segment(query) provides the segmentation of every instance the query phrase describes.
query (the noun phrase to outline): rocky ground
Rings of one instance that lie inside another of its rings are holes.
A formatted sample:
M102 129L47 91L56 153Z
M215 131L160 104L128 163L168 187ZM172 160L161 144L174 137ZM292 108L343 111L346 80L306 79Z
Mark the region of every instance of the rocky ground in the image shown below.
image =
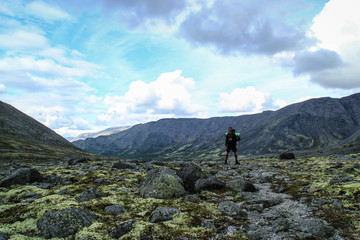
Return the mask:
M166 162L122 161L117 159L99 158L78 158L63 162L2 162L0 172L0 239L75 239L79 240L100 239L271 239L360 239L360 207L360 154L356 155L317 157L300 157L296 159L284 160L268 157L243 157L240 165L224 165L222 161Z

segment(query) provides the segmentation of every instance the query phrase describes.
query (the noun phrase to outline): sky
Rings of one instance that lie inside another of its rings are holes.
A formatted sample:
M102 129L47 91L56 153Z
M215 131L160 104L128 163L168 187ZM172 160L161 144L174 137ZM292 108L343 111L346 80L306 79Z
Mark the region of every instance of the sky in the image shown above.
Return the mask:
M360 7L360 0L185 0L37 0L33 1L17 0L0 0L0 100L10 104L69 139L86 132L95 132L109 127L126 126L153 121L163 118L205 118L217 116L234 116L257 113L267 110L276 110L287 105L317 97L344 97L360 91L360 19L357 12Z

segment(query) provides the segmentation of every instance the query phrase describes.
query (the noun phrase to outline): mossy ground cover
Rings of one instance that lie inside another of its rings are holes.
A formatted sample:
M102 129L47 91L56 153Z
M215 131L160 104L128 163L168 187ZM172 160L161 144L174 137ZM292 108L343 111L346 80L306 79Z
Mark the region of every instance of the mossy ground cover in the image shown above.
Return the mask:
M305 157L294 160L282 160L282 161L270 159L269 161L279 169L279 172L290 177L290 181L284 183L283 179L273 182L273 188L285 185L284 192L290 194L295 198L308 204L316 209L313 213L330 223L336 228L342 229L344 238L353 239L360 239L360 178L358 164L360 164L360 154L346 155L348 156L335 155L323 157ZM338 181L333 181L336 179L341 179Z
M53 176L69 180L45 189L32 185L18 185L0 189L0 231L7 233L12 239L38 239L37 220L52 210L64 209L70 207L80 207L87 208L99 217L91 226L83 228L76 234L75 239L111 239L109 233L125 222L134 221L131 231L119 238L124 240L137 239L175 239L185 237L189 239L209 239L224 231L228 225L246 229L246 221L229 218L217 209L218 203L230 199L235 202L241 202L245 200L237 192L227 188L220 190L204 190L199 195L199 199L193 202L185 202L183 198L168 200L140 197L138 191L140 184L146 177L145 163L139 163L140 170L118 170L112 169L112 164L116 161L109 159L104 159L100 161L90 161L73 166L62 164L55 166L51 164L47 165L42 161L38 164L32 162L32 167L37 168L44 177ZM289 180L279 179L275 177L272 181L273 188L285 185L284 191L300 201L304 201L310 205L317 199L323 199L326 203L319 205L315 213L319 216L344 232L344 236L350 239L360 238L359 204L360 178L358 174L359 169L354 167L360 160L360 154L348 156L304 157L293 160L281 160L273 158L242 157L241 162L242 166L250 165L274 169L281 175L288 176ZM150 222L151 213L159 206L173 207L182 211L174 216L173 220L157 223ZM95 199L84 202L78 202L75 198L78 194L92 187L96 188L102 195ZM201 163L205 174L214 174L222 170L218 161ZM125 207L125 212L117 217L103 211L105 207L113 204L120 204ZM353 181L341 183L330 184L332 179L344 175L351 177ZM165 162L158 165L153 163L154 167L169 167L176 171L180 169L179 165L173 162ZM225 239L246 239L245 233L239 232ZM215 225L216 229L202 227L203 221L209 221ZM99 178L108 181L105 183L96 183ZM336 199L342 206L333 205ZM234 165L233 169L241 173ZM2 164L8 168L12 165ZM29 166L29 162L22 164ZM68 194L61 194L64 190ZM16 166L21 167L22 163Z

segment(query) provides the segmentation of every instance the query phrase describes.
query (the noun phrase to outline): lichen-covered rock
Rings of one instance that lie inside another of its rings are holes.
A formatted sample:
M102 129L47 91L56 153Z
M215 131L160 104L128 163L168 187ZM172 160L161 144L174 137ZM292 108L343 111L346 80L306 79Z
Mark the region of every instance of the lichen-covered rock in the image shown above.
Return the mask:
M241 210L240 206L232 201L222 201L224 202L220 202L217 208L219 210L228 215L237 215Z
M199 198L198 194L189 194L191 195L186 195L184 199L184 202L193 202L199 200Z
M92 187L86 190L77 196L76 195L75 199L80 202L89 201L93 199L95 199L102 196L104 194L100 192L97 189Z
M207 178L201 178L195 182L195 192L199 192L203 190L207 190L222 189L226 187L226 183L220 180L216 177L215 176L211 176Z
M175 214L180 212L180 210L175 208L167 207L157 207L153 213L150 219L150 221L154 223L171 220L173 219L173 217Z
M182 179L174 173L171 169L165 168L156 168L158 169L153 169L148 172L146 180L142 183L139 189L139 192L142 197L150 197L160 199L170 199L180 197L185 195L185 190L182 184L183 184Z
M68 208L61 210L54 210L49 213L42 218L38 220L37 225L39 237L48 238L46 239L53 238L62 238L70 236L76 234L79 229L83 227L90 226L95 219L96 221L96 215L87 210L78 208Z
M255 186L253 184L246 180L242 178L240 179L238 179L227 182L227 187L228 187L236 191L245 192L256 192L257 190Z
M198 166L192 163L188 163L178 171L177 174L183 181L184 183L185 190L192 192L194 191L196 181L201 178L202 178L204 174L203 175L202 169Z
M324 239L325 238L330 237L334 235L335 229L331 226L322 220L309 218L310 219L303 219L295 223L293 227L298 231L303 232L302 236L308 238L313 237L320 237Z
M109 233L109 236L113 238L117 239L126 234L132 230L132 226L135 221L128 221L130 222L123 223L118 227L114 230Z
M120 214L124 213L125 209L121 204L112 204L114 205L106 206L104 210L107 213L109 213L115 216L122 215Z
M12 185L19 184L23 185L28 183L39 182L43 180L42 176L41 175L38 170L31 168L20 168L10 175L6 177L0 181L0 187L7 187Z

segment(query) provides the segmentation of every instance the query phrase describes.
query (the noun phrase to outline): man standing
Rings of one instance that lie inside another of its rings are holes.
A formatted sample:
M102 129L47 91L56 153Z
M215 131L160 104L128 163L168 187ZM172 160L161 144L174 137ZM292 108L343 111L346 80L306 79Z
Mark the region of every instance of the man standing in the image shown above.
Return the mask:
M235 130L230 127L229 127L228 131L226 134L225 146L226 152L225 160L225 164L227 164L227 162L228 156L230 151L233 151L234 153L236 164L239 164L237 157L237 153L236 144L239 139L240 141L240 135L235 133Z

